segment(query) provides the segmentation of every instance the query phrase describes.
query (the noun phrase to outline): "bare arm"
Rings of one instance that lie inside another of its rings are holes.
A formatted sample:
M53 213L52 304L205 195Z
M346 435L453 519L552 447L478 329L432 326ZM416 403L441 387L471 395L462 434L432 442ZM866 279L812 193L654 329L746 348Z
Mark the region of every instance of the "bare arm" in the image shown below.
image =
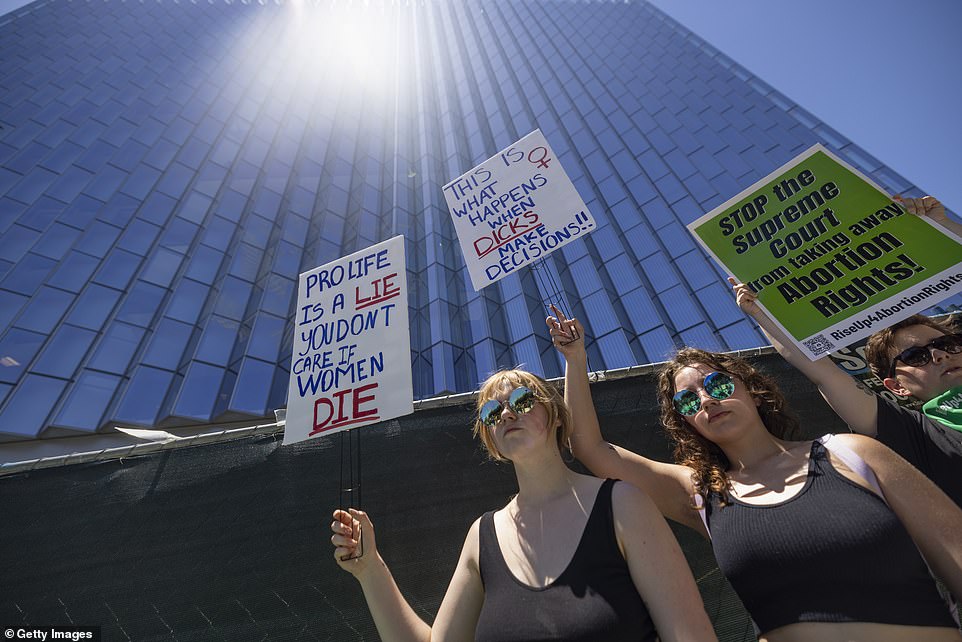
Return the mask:
M919 198L906 198L896 195L892 199L902 204L909 213L919 216L928 218L962 238L962 224L954 221L949 218L944 207L939 200L931 196L926 196Z
M739 308L756 321L766 336L781 356L814 383L823 397L836 413L855 432L874 437L877 432L877 403L874 392L862 386L853 378L834 365L827 356L815 361L808 359L761 308L757 303L756 295L747 285L738 283L730 276L729 281L734 290Z
M572 414L573 428L571 439L573 453L596 477L621 479L641 489L652 498L662 514L707 536L703 525L696 511L691 508L694 486L691 477L692 471L687 467L655 461L623 448L610 444L603 439L591 396L587 372L587 359L584 341L584 330L578 319L568 319L552 305L554 315L546 320L555 346L566 360L564 397Z
M946 584L954 595L962 595L962 511L935 484L893 451L877 441L856 435L839 435L835 437L849 448L859 454L874 472L887 502L903 524L932 569Z
M672 532L650 498L638 489L628 484L616 484L613 491L613 504L616 533L636 588L647 606L657 628L660 640L667 642L680 641L712 641L716 637L687 562Z
M360 584L380 637L386 641L425 642L432 640L461 640L473 638L483 599L483 588L478 570L478 520L470 528L455 571L435 620L434 630L418 617L401 593L388 567L377 551L373 526L366 513L350 508L350 513L340 510L334 512L332 543L335 547L334 557L340 567L354 575ZM361 539L363 543L363 556L357 557Z

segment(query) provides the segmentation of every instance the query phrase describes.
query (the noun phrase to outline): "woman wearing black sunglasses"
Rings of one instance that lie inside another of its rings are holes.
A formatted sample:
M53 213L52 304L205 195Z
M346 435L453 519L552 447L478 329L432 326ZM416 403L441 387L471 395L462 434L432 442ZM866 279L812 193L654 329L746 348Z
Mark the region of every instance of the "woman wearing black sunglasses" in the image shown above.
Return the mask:
M481 386L474 429L492 458L513 462L520 492L502 509L486 513L470 527L462 552L433 626L425 624L406 602L377 551L372 523L363 511L335 511L332 536L337 564L357 577L383 640L654 640L657 636L662 640L715 640L690 570L670 530L650 499L633 486L573 473L561 458L573 425L562 396L543 379L522 370L497 372Z
M797 425L775 383L742 359L686 347L661 369L658 385L662 421L675 442L675 464L657 462L603 441L591 400L582 328L577 320L567 319L555 309L547 321L555 346L567 359L565 395L577 426L572 436L573 453L596 475L621 478L640 487L651 496L663 514L711 538L717 560L756 623L762 640L781 642L798 640L894 642L904 640L931 642L962 639L918 551L953 590L962 593L962 514L931 482L878 442L855 435L840 435L811 442L791 440Z

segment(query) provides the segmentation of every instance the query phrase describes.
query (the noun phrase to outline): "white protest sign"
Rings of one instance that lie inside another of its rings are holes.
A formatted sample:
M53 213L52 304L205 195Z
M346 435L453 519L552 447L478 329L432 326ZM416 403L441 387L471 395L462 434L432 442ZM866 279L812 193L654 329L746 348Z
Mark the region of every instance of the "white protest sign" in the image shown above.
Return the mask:
M443 187L472 283L476 291L541 258L593 229L596 223L539 129L535 131Z
M405 415L414 411L404 246L404 237L398 236L299 275L292 364L289 386L284 445Z

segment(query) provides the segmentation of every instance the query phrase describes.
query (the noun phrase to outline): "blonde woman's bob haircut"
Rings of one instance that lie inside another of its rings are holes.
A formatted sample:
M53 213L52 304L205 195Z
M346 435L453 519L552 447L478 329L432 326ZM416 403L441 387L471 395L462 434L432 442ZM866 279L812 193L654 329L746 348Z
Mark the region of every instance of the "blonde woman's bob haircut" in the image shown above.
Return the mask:
M556 437L559 452L563 455L566 450L570 451L570 437L572 429L571 415L560 392L551 384L539 376L520 369L498 371L489 377L481 386L476 403L473 435L480 438L490 458L499 461L508 461L498 450L488 427L481 423L478 414L482 406L488 401L495 398L506 388L511 390L520 386L528 387L534 394L537 402L542 403L548 413L547 423L549 427L557 426Z

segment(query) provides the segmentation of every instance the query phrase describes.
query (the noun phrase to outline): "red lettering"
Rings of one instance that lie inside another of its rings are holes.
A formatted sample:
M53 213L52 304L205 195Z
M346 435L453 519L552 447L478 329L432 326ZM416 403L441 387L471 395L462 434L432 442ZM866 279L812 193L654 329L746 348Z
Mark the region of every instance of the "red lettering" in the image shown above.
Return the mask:
M507 223L495 228L491 233L474 241L474 248L479 259L486 255L525 234L532 228L538 226L538 216L535 212L529 211Z
M372 383L353 389L342 390L334 393L332 399L321 397L315 400L314 411L314 425L310 435L316 434L361 423L371 423L379 420L379 411L377 407L362 408L362 406L375 401L376 397L375 393L363 394L377 388L379 383ZM346 415L345 411L351 413Z
M368 390L372 390L378 388L378 383L372 383L356 389L354 394L353 415L357 418L364 418L378 414L378 408L361 411L359 405L375 400L375 395L362 396L362 393Z
M355 308L359 310L374 305L378 304L395 297L400 294L400 288L392 281L399 274L393 273L371 282L373 289L373 295L366 297L362 296L360 292L360 287L355 287Z

